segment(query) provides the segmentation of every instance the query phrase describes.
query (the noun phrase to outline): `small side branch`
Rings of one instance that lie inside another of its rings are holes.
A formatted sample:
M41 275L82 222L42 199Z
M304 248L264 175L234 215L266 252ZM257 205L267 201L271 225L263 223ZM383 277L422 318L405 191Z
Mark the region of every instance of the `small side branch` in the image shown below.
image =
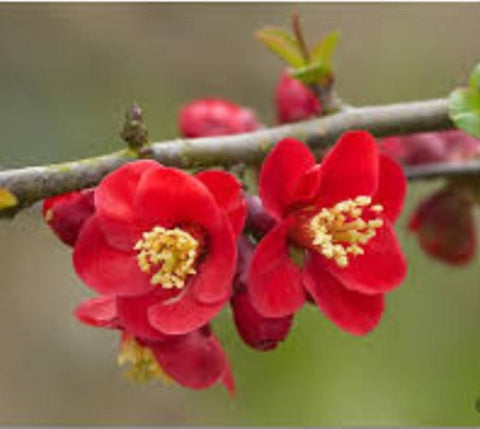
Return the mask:
M313 150L321 151L332 145L343 132L353 129L363 129L369 131L378 137L448 129L454 127L448 116L448 107L446 98L432 100L355 108L351 108L337 114L298 123L269 128L250 133L212 138L188 139L179 139L152 144L142 149L140 154L127 150L89 159L45 166L39 166L0 171L0 188L6 188L17 197L19 204L16 210L26 207L44 198L96 185L104 176L124 164L140 157L155 159L165 165L186 168L216 166L220 165L227 166L240 161L247 164L260 162L277 142L285 137L296 137L305 141ZM422 173L411 171L412 178L422 178ZM431 177L433 173L429 172L425 177Z

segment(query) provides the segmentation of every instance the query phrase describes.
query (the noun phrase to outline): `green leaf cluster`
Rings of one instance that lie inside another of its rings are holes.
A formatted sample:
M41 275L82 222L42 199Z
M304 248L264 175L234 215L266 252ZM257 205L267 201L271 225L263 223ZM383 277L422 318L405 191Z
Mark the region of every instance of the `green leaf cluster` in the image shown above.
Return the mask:
M457 89L450 94L449 99L449 116L457 127L465 131L469 134L480 139L480 62L474 69L471 74L468 87Z
M332 32L319 42L308 52L308 56L303 52L299 43L294 36L285 30L273 27L265 27L256 33L257 39L263 43L273 52L289 65L289 71L292 77L296 78L306 85L320 84L324 84L330 80L333 74L332 58L338 43L339 34L336 30Z

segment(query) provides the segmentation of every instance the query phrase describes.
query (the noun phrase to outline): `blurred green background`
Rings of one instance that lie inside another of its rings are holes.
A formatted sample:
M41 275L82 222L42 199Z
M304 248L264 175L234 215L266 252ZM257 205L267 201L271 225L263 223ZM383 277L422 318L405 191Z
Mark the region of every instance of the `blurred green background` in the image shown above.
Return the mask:
M232 401L221 387L199 392L158 384L140 387L130 384L116 367L117 334L80 325L70 312L88 293L71 268L70 253L43 224L38 207L22 212L14 221L0 221L0 331L2 340L0 358L0 423L35 423L285 425L478 425L480 419L474 403L480 391L480 348L478 330L480 315L480 261L478 257L469 266L455 269L429 259L418 248L415 239L404 230L410 209L441 182L411 185L406 211L397 228L410 263L406 284L388 296L386 316L377 331L364 338L351 337L337 329L312 307L303 309L288 340L276 352L258 353L246 348L237 337L227 312L214 323L233 364L238 388L237 398ZM200 96L222 96L255 108L264 123L273 123L273 90L282 67L279 61L252 38L253 31L266 24L287 26L293 4L1 4L0 15L0 166L9 167L65 160L98 154L122 147L118 137L126 105L135 98L145 107L151 138L158 140L175 136L177 111L182 104ZM339 94L351 103L369 104L445 96L454 86L465 80L480 51L480 4L306 4L296 3L311 41L336 28L343 34L336 58Z

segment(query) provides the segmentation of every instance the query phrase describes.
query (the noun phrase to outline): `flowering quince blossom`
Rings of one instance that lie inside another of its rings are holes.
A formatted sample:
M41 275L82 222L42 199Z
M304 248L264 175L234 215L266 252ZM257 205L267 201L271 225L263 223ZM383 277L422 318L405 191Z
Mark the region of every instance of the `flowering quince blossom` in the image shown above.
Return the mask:
M80 321L91 326L121 330L121 351L117 360L120 366L126 365L130 367L127 373L128 377L137 383L145 383L154 379L159 379L167 383L172 380L186 387L194 389L202 389L210 387L217 383L222 383L233 396L235 391L234 382L228 358L208 325L203 326L184 335L166 335L156 329L149 321L148 310L157 303L155 292L141 296L130 297L106 296L89 299L76 308L75 314Z
M248 286L249 297L259 313L267 317L283 317L295 313L308 299L312 299L330 320L346 331L358 335L366 334L378 324L384 309L384 294L398 286L406 275L406 262L393 230L393 224L401 212L406 190L406 179L400 167L389 157L379 154L375 140L368 132L357 131L344 134L319 165L306 145L296 139L288 138L278 143L262 165L259 181L259 195L265 208L277 220L277 224L260 242L250 264Z
M178 126L181 135L190 138L218 136L242 133L254 131L262 127L252 110L237 105L227 100L215 98L204 98L193 101L182 108L180 112Z
M243 227L246 209L240 183L231 175L223 171L205 171L192 176L178 169L168 168L148 159L127 164L105 177L95 190L95 214L88 219L81 231L74 248L73 259L76 272L87 285L102 295L135 296L151 295L156 302L148 308L149 323L164 334L175 335L187 333L203 326L211 320L230 299L236 259L236 239Z
M44 219L63 243L69 246L74 246L81 228L85 222L95 212L94 201L94 189L86 189L88 190L76 191L49 198L44 201L42 210Z
M256 350L265 351L275 349L279 342L283 341L287 336L292 325L293 315L277 318L270 318L262 316L253 306L247 291L248 269L255 247L246 237L241 236L238 241L238 253L237 272L234 282L234 291L231 303L235 324L238 332L243 341L248 345Z
M277 113L277 118L279 123L286 123L295 122L308 119L312 117L318 116L322 113L322 108L317 96L310 89L305 86L298 80L293 78L285 71L281 76L275 91L275 101Z
M447 188L438 191L424 200L414 212L409 223L409 229L416 234L421 247L431 256L445 262L456 265L466 264L471 260L475 252L476 244L476 232L473 214L474 200L469 194L460 190Z

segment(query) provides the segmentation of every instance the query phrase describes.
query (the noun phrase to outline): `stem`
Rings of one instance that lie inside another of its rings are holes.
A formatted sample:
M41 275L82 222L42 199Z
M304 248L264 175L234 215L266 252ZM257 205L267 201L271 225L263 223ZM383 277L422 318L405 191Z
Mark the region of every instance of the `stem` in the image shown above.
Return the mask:
M142 148L141 155L132 151L124 150L107 155L84 160L44 166L29 167L0 171L0 188L6 188L17 197L19 204L14 210L0 212L0 216L11 214L44 198L83 188L95 186L105 175L140 156L154 159L165 165L183 168L204 167L223 165L228 166L240 161L249 164L261 162L272 147L280 140L286 137L295 137L305 141L314 151L321 152L333 144L343 132L353 129L362 129L370 131L377 137L448 129L454 127L448 116L448 104L445 98L425 101L355 108L348 109L337 114L302 122L263 129L255 132L214 138L180 139L156 143ZM415 179L435 177L435 166L409 168L411 178ZM443 167L441 174L462 174L464 166ZM466 168L470 171L480 171L480 165L476 164Z
M295 37L297 41L304 60L305 64L309 64L310 60L310 55L309 50L304 37L300 17L298 11L294 9L291 16L292 30Z

